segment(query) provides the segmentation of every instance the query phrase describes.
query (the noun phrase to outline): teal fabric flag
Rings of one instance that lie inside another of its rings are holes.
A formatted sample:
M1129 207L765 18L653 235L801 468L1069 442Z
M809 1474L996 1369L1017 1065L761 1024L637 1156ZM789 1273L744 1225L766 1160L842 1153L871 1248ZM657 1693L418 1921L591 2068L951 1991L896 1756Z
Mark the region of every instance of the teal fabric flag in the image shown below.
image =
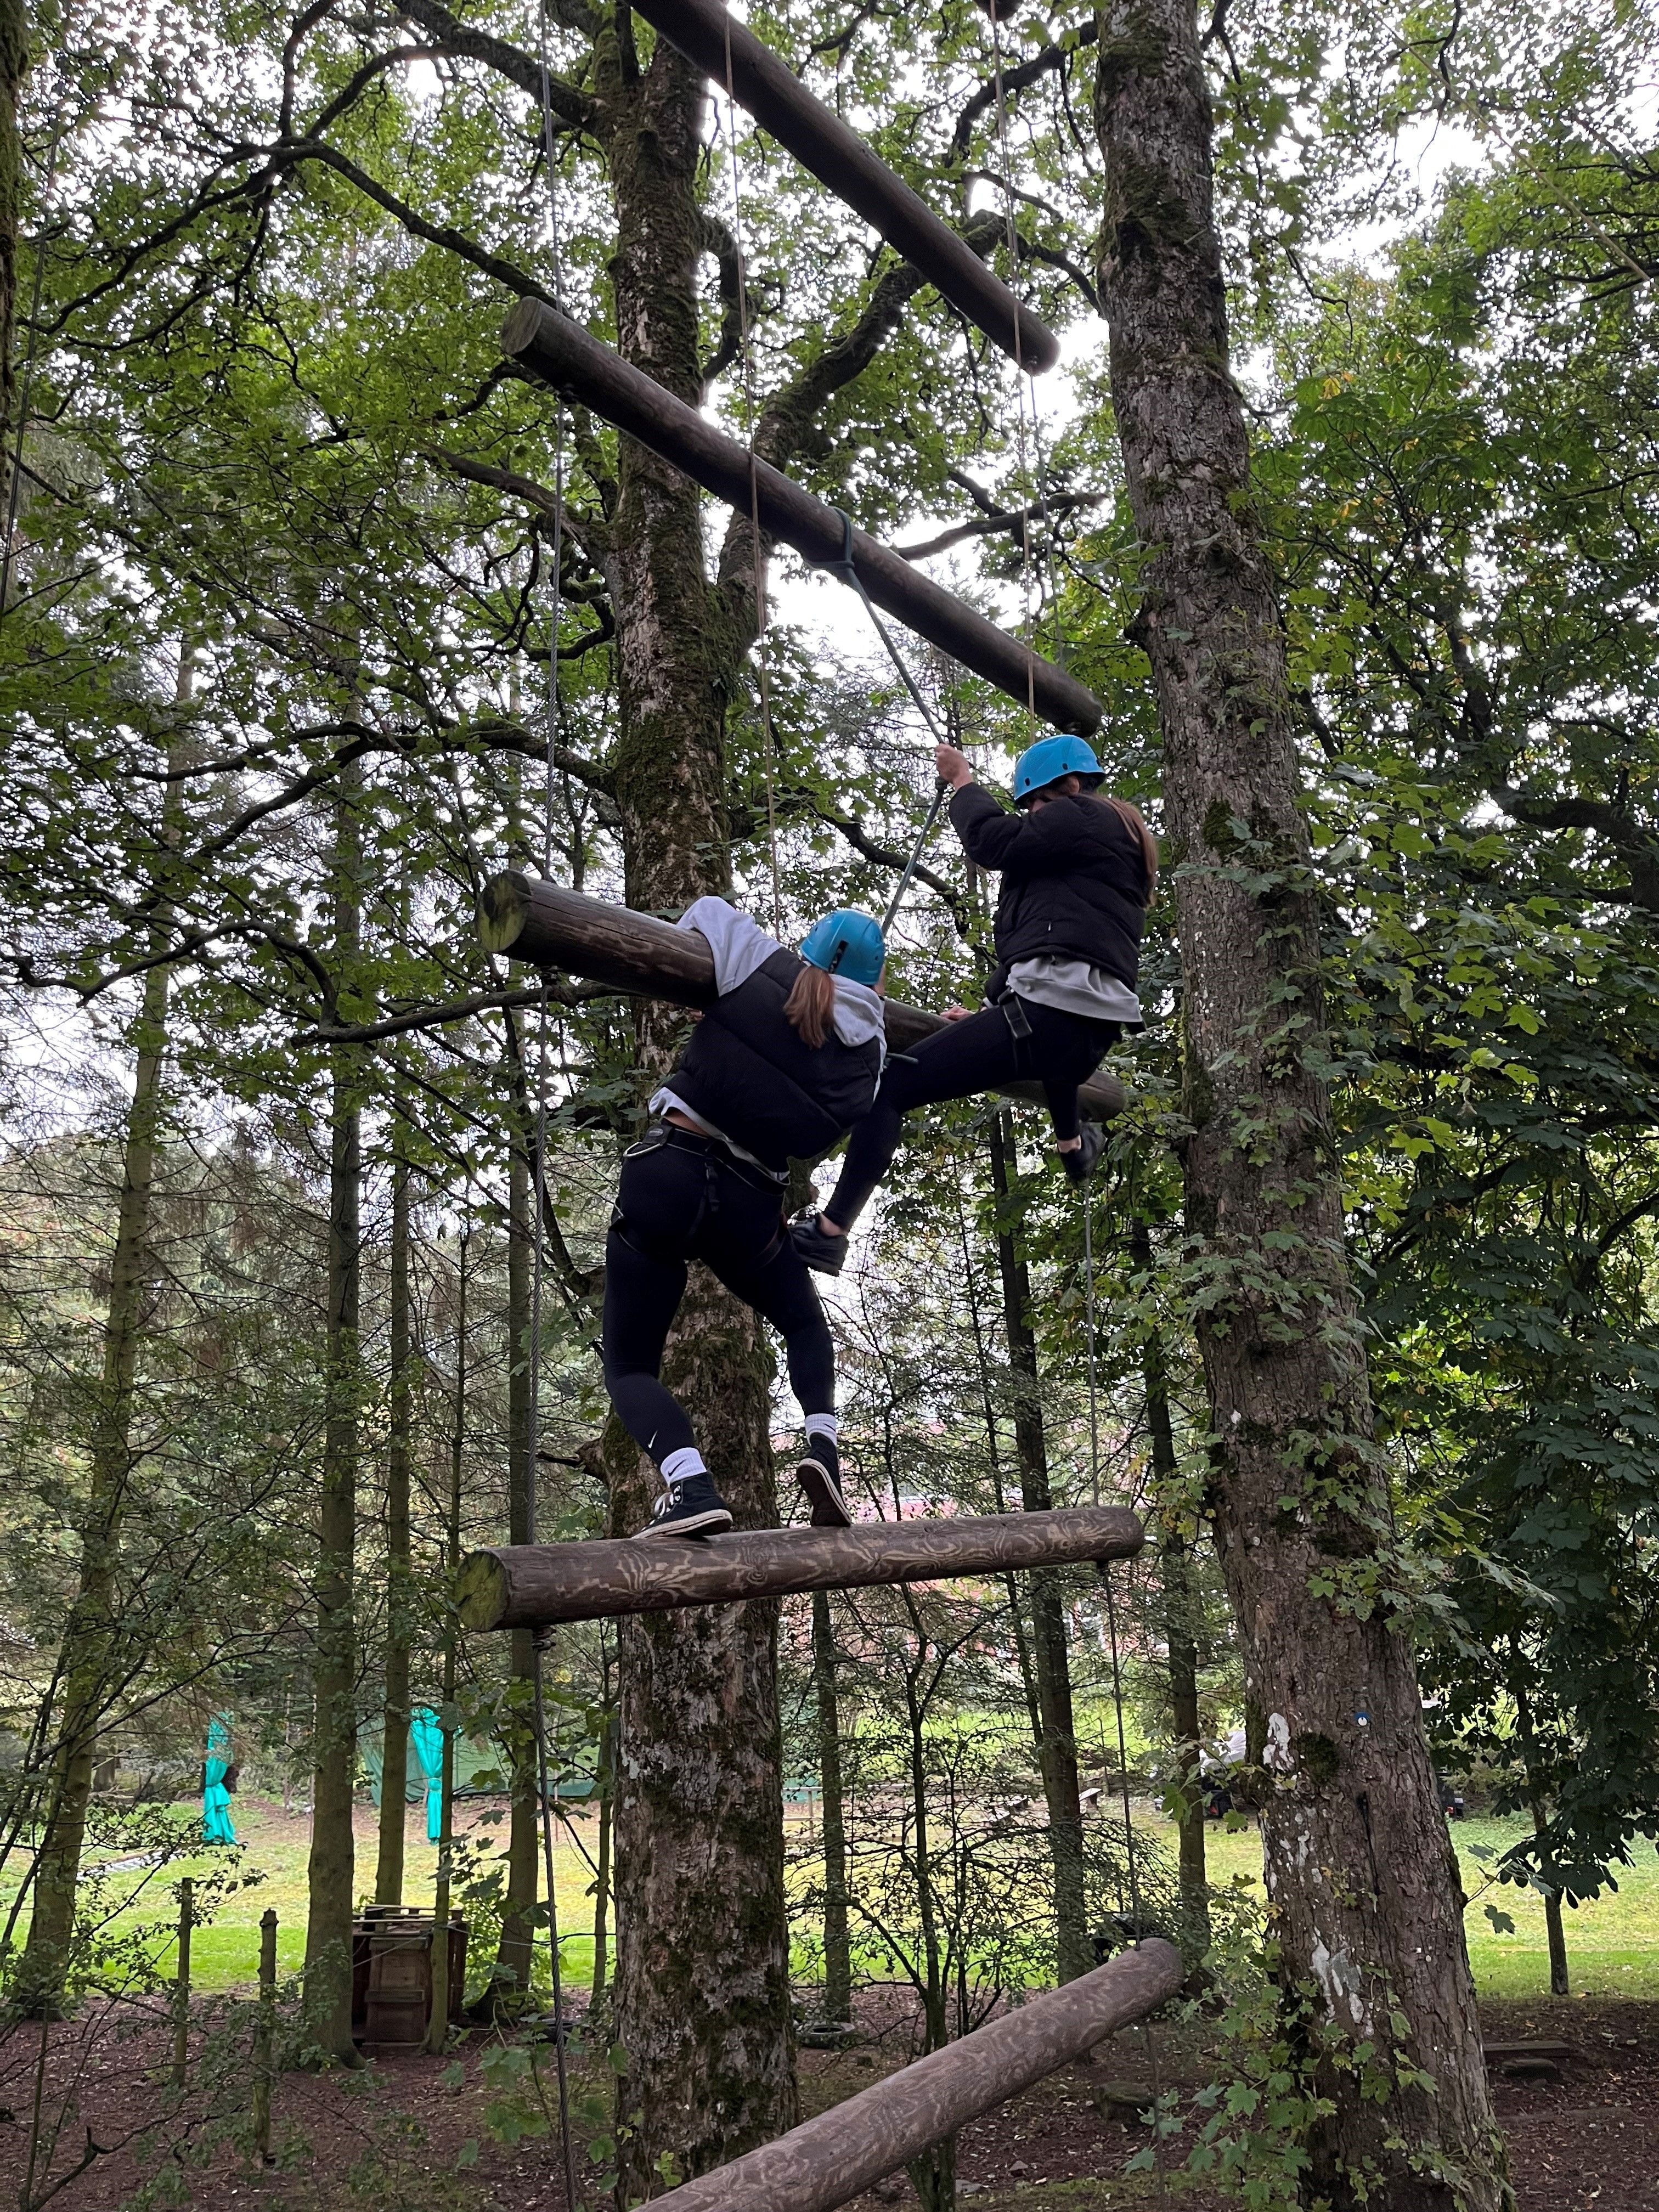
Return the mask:
M204 1839L210 1843L233 1844L237 1840L230 1815L231 1797L225 1781L230 1767L231 1741L229 1715L222 1713L212 1717L208 1730L204 1765L203 1808Z
M437 1843L441 1836L441 1770L444 1737L438 1714L431 1707L419 1706L411 1711L410 1743L426 1784L427 1832L429 1842Z

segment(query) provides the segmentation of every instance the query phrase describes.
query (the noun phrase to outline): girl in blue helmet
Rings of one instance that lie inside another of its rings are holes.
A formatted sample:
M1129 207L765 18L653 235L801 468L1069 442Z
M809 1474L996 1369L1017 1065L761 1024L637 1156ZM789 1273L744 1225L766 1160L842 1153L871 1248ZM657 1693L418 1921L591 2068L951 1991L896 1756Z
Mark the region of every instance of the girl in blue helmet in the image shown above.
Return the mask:
M1135 987L1143 919L1157 884L1157 847L1138 809L1099 793L1103 774L1091 748L1079 737L1044 738L1024 753L1016 766L1013 814L975 781L968 759L949 744L937 748L938 773L953 789L950 815L969 860L1001 877L994 928L997 961L981 1012L950 1012L947 1026L889 1066L873 1110L854 1132L835 1191L818 1215L797 1224L792 1233L800 1255L818 1272L840 1273L851 1228L890 1164L905 1113L917 1108L1034 1079L1043 1088L1063 1167L1073 1182L1086 1182L1104 1142L1098 1127L1080 1122L1078 1092L1127 1024L1141 1019Z
M833 1346L814 1285L788 1235L782 1204L791 1158L811 1158L832 1146L872 1108L884 1062L882 928L871 916L843 908L819 921L798 951L784 947L720 897L698 898L678 925L703 935L713 955L718 999L701 1015L681 1060L650 1102L651 1126L626 1156L607 1243L602 1347L606 1388L626 1428L661 1470L665 1488L642 1536L717 1534L733 1520L706 1467L684 1411L659 1380L662 1356L693 1260L700 1261L782 1334L792 1387L805 1417L806 1450L796 1470L816 1525L846 1525L851 1521L840 1484Z

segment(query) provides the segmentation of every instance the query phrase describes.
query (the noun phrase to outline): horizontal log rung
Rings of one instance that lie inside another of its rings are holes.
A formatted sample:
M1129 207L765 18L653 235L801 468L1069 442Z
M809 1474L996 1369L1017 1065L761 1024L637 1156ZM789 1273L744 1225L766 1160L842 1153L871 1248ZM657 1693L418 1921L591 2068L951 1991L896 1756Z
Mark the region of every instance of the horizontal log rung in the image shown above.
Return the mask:
M1027 371L1046 371L1060 358L1060 341L949 226L831 110L822 103L744 24L730 16L721 0L633 0L635 9L750 113L761 125L834 193L871 224L955 306Z
M716 995L712 954L702 936L648 915L509 871L487 884L480 902L479 931L486 948L542 968L585 977L622 992L696 1006L708 1005ZM890 1051L906 1052L945 1026L939 1017L890 998L885 1001L885 1030ZM1096 1076L1080 1089L1084 1112L1103 1121L1121 1111L1128 1100L1125 1088L1110 1076ZM1013 1085L1007 1095L1041 1103L1042 1092L1036 1085Z
M496 1547L476 1553L463 1563L459 1596L462 1620L474 1630L510 1629L776 1597L810 1591L935 1581L1133 1556L1145 1542L1141 1522L1127 1508L1091 1507L980 1517L957 1516L857 1523L848 1528L799 1528L740 1531L708 1539L660 1537Z

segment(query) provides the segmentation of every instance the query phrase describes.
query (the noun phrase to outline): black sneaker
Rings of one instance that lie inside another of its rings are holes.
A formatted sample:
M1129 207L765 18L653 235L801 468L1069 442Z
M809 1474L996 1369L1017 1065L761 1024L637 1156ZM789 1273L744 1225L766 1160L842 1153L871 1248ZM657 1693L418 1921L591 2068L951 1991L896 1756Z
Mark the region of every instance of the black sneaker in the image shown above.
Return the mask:
M1087 1182L1104 1148L1104 1133L1097 1124L1085 1121L1080 1124L1080 1142L1078 1147L1060 1153L1060 1157L1066 1176L1073 1183L1081 1185Z
M844 1268L848 1237L827 1235L820 1226L820 1217L813 1215L792 1224L790 1233L794 1249L811 1268L830 1276L838 1276Z
M664 1536L710 1535L731 1529L734 1518L706 1471L670 1482L656 1503L647 1526L635 1533L635 1540Z
M794 1474L811 1505L810 1519L811 1526L846 1528L853 1525L853 1516L848 1508L836 1474L821 1460L810 1454L799 1462Z

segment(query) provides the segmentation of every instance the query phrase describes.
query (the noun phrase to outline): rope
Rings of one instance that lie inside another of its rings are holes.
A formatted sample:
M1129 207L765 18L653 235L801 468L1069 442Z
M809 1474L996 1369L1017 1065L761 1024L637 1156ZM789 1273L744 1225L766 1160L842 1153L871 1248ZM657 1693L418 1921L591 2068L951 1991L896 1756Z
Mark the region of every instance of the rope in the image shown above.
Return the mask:
M532 1711L546 1891L560 2136L568 2206L574 2212L577 2199L568 2081L541 1638L532 1642ZM544 972L540 995L532 1198L533 1254L526 1480L529 1539L537 1537L537 1486L542 1374L542 1324L546 1254L542 1214L549 1115L550 1018L548 978ZM562 580L565 418L562 404L556 411L553 521L547 665L547 745L544 804L542 873L551 877L556 790L556 752L562 720L557 651L562 627ZM556 150L550 92L547 0L540 0L538 13L539 79L555 304L563 313L562 252L556 179Z
M767 811L774 936L782 942L783 928L778 855L774 762L775 734L771 714L766 645L768 624L765 564L760 530L757 456L754 448L756 415L752 351L747 308L747 264L744 248L740 157L737 134L731 15L728 9L725 16L726 132L730 147L734 244L737 263L738 319L750 504L751 559L756 621L756 662L767 799Z
M1124 1815L1131 1942L1142 1941L1142 1911L1138 1865L1133 1829L1120 1645L1114 1584L1109 1566L1103 1563L1099 1571L1107 1609L1115 1712ZM1091 1501L1097 1507L1100 1500L1100 1459L1096 1289L1092 1244L1092 1192L1086 1182L1080 1192L1083 1217ZM1157 2040L1150 2021L1142 2021L1141 2030L1153 2087L1153 2159L1160 2203L1168 2202L1168 2183L1162 2144L1163 2118L1161 2075Z

